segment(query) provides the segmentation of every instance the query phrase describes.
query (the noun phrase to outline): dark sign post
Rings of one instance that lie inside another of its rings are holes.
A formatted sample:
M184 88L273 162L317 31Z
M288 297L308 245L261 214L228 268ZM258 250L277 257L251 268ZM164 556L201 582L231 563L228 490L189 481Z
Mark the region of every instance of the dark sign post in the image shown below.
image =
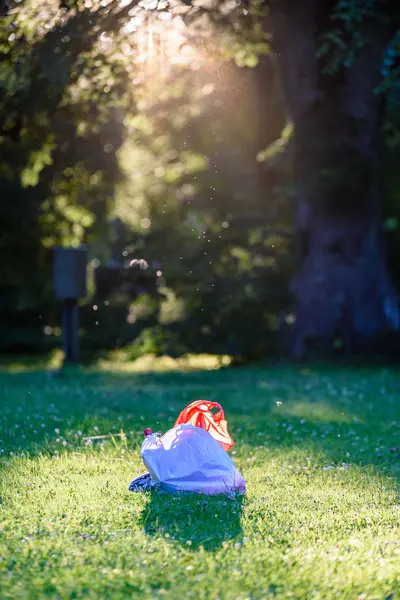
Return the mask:
M87 252L86 246L81 246L77 248L72 248L56 247L54 251L54 288L56 297L63 302L63 343L65 362L76 362L78 359L78 299L85 296L87 292L86 284Z

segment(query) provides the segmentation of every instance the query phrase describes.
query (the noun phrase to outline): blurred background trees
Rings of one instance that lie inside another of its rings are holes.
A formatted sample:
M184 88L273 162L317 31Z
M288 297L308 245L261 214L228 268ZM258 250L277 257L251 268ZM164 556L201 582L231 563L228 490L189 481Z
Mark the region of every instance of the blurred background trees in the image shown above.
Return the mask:
M87 244L90 252L90 295L82 305L82 341L89 354L124 346L131 357L144 352L209 352L233 355L238 360L250 360L291 350L306 351L310 336L323 343L316 347L353 349L365 333L354 326L379 272L389 281L392 322L379 321L380 301L376 303L374 335L396 325L399 244L397 234L399 213L397 164L399 124L397 7L390 2L311 2L308 10L295 15L284 2L157 2L27 1L3 3L0 36L1 99L0 308L0 351L37 352L59 344L60 316L51 291L52 246ZM351 215L366 215L364 176L348 184L341 168L357 135L348 136L349 122L341 122L346 101L333 95L354 72L360 81L359 58L365 50L365 33L387 26L389 16L391 26L380 52L378 82L366 83L366 95L380 106L377 127L383 192L367 228L373 225L380 252L363 255L363 269L344 266L347 248L366 220L350 217L343 226L343 206L353 205ZM304 228L299 221L299 188L307 189L306 203L314 216ZM308 64L297 64L295 58L303 55L295 39L310 30ZM312 91L323 91L326 96L309 99L304 84L311 72L319 74ZM307 238L319 231L327 243L307 255ZM341 223L339 239L333 241L332 206L339 207ZM332 114L332 101L344 103ZM322 269L327 283L318 287ZM383 248L388 244L388 262ZM343 307L349 310L343 321Z

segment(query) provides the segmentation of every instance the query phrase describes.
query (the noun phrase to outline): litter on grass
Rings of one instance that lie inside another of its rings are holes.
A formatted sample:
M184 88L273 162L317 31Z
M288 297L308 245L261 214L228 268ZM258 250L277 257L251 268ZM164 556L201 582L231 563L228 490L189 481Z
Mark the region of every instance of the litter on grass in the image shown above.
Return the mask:
M227 426L227 422L224 417L224 412L221 405L215 402L206 401L202 400L198 400L187 406L179 415L175 423L175 427L180 424L190 424L208 431L221 445L227 451L231 449L234 443L228 432ZM211 412L212 408L217 408L219 412L215 413Z
M223 409L219 404L203 401L196 401L190 405L180 414L174 427L163 435L154 433L149 428L144 431L145 437L141 450L141 455L148 471L131 482L129 490L135 492L158 488L172 493L183 492L192 492L211 495L218 494L234 495L235 493L244 494L246 489L246 483L226 451L233 446L233 441L228 432ZM220 411L215 414L211 412L212 407Z

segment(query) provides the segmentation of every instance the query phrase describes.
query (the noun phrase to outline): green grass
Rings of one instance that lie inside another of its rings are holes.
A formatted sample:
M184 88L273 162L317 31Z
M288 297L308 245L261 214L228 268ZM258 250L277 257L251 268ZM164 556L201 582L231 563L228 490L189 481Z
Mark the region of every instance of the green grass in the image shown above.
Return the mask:
M107 363L97 370L73 370L61 377L50 377L33 366L0 370L0 598L155 598L232 599L291 598L400 599L400 548L399 453L390 449L400 445L399 382L396 372L382 370L259 368L237 370L141 372ZM249 487L244 499L128 493L129 480L143 471L139 451L145 425L164 432L187 403L200 397L222 402L235 443L232 454ZM94 441L84 439L98 435L109 435Z

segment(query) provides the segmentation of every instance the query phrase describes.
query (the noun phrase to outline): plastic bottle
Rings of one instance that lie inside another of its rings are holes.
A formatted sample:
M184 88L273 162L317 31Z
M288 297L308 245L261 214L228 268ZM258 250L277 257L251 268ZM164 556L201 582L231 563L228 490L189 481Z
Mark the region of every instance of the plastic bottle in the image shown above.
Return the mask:
M149 452L150 456L154 456L155 463L148 465L148 469L150 473L152 481L159 481L155 474L154 470L157 471L157 465L158 461L156 457L156 453L151 452L159 448L163 448L162 442L160 438L162 434L153 433L150 428L146 428L143 433L144 433L145 438L142 444L141 451L142 456L147 454Z

